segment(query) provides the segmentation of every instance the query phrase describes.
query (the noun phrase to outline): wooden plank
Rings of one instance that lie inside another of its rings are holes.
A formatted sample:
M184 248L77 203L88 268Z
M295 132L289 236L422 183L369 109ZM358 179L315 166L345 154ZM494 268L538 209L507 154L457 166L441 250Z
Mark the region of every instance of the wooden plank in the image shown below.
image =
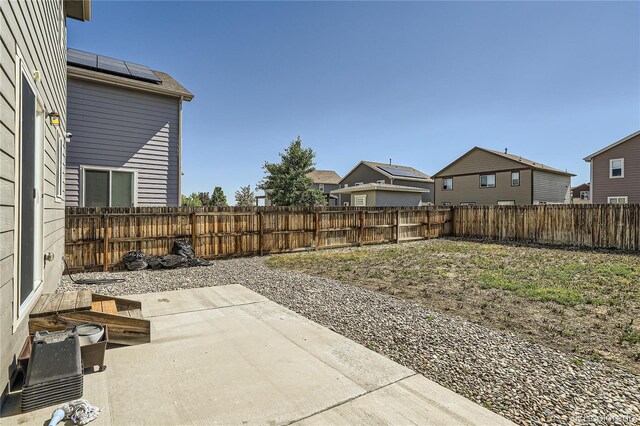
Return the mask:
M43 307L42 312L43 313L53 313L57 312L59 306L62 301L63 295L63 293L54 293L52 297L48 300L47 304Z
M109 244L109 240L111 229L109 215L105 214L104 217L104 225L103 223L104 228L103 251L103 271L106 272L109 270L110 260L110 253L111 249Z
M50 299L53 298L54 294L50 293L46 294L42 294L39 298L35 305L30 314L30 317L35 317L39 316L43 314L43 311L45 314L49 313L44 311L45 306L48 306L49 304Z
M102 312L103 310L101 301L93 301L91 305L91 310L97 312Z
M92 299L92 292L89 290L81 290L76 293L78 294L76 302L76 310L84 310L91 309Z
M76 310L76 303L78 295L76 291L66 292L62 293L62 299L58 308L56 312L68 312Z
M112 314L118 314L118 312L115 300L107 300L109 301L104 301L100 302L101 304L101 312Z
M258 217L259 223L259 255L262 256L264 255L264 213L260 212Z

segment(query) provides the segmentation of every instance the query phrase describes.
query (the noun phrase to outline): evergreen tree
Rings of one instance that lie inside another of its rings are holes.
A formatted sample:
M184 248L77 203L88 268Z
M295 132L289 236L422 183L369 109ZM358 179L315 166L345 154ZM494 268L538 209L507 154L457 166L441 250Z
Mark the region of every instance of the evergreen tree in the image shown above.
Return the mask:
M202 206L207 206L211 205L211 198L209 192L199 192L197 195L197 196L200 201Z
M316 154L311 148L303 148L300 136L287 147L284 153L280 153L281 163L273 163L265 162L264 167L266 175L258 186L275 206L310 206L327 204L323 193L312 188L313 180L307 175L315 169L314 159Z
M241 186L240 190L235 192L235 197L236 205L242 207L250 207L255 206L256 201L254 192L251 190L249 185L246 186L242 187Z
M224 207L228 205L227 202L226 197L221 187L217 186L214 189L213 193L211 196L210 205L213 206Z
M191 193L188 197L184 195L181 195L181 204L182 206L191 207L199 207L203 206L201 201L196 193Z

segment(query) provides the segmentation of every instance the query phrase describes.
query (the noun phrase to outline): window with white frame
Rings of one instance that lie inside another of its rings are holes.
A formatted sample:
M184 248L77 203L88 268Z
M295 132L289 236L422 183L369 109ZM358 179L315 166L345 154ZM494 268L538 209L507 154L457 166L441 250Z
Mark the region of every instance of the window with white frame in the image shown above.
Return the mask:
M343 202L343 206L348 207L349 206L349 202Z
M502 206L515 205L515 201L513 200L502 200L497 202L497 205Z
M494 188L496 185L496 178L495 174L492 174L488 175L480 175L480 187L483 188Z
M625 159L622 158L618 159L611 159L610 162L610 178L620 178L624 177L624 160Z
M608 204L628 204L628 196L610 196L612 197L607 197L607 200Z
M88 168L84 169L83 178L84 207L131 207L135 205L136 181L134 171L128 171L105 169L96 169Z
M365 183L361 182L357 182L356 181L355 186L361 186Z
M322 183L321 182L318 186L319 190L322 192L324 192L324 184Z
M385 184L385 180L379 180L378 179L377 184Z
M366 195L354 195L354 206L360 207L365 206L366 206Z
M590 198L590 191L580 191L580 199L583 200L589 200Z
M511 172L511 185L512 187L516 187L520 186L520 172L518 171L514 171L516 172Z
M443 178L442 181L442 190L452 190L453 188L453 178Z
M58 134L57 148L56 155L57 159L56 168L56 193L55 198L59 201L63 198L64 176L64 140L61 134Z

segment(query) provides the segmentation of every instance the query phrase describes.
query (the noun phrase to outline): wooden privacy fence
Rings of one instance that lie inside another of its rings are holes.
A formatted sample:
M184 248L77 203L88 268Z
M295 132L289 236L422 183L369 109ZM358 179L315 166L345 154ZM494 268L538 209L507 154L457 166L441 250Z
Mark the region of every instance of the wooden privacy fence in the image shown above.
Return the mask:
M228 208L75 208L66 208L66 256L70 269L76 271L117 269L122 267L121 258L130 251L140 251L150 255L162 255L170 253L175 240L188 240L194 248L197 256L207 259L330 248L434 238L451 234L452 209L448 207L411 207L389 208L324 207L312 208L284 207Z
M518 241L557 245L567 245L597 248L612 248L626 250L640 250L640 205L601 205L548 205L526 206L487 206L477 207L455 206L453 214L453 236L471 238L483 238L506 241Z

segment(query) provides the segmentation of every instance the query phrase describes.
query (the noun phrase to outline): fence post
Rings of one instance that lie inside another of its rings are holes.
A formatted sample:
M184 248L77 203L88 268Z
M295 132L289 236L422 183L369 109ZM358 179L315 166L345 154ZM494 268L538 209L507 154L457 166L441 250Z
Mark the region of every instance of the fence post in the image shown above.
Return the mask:
M426 239L430 239L431 237L431 229L430 212L430 208L427 208L426 212L427 226Z
M191 222L192 240L191 244L193 248L195 253L197 254L197 244L198 240L197 223L197 215L195 211L191 213Z
M110 258L109 241L111 230L110 222L108 214L104 214L103 219L103 252L103 271L106 272L109 270Z
M264 218L263 216L264 214L261 210L258 217L259 221L259 255L263 257L264 247Z
M364 242L365 236L365 223L366 213L363 209L360 212L360 238L359 245L362 246Z
M399 243L400 241L400 209L397 209L395 213L396 213L395 227L396 235L396 241L394 242Z
M319 246L319 233L320 223L319 218L320 216L318 211L316 207L315 213L314 228L314 249L317 250Z

